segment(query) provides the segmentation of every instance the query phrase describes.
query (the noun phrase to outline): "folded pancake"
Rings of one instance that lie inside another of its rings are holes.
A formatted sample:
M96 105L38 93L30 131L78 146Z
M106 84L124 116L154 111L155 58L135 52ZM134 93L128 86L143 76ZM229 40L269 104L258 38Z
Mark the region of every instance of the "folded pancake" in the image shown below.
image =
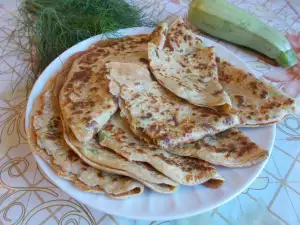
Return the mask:
M209 188L211 188L215 189L221 187L225 182L224 176L223 178L220 174L216 173L213 177L204 183L202 184L205 186Z
M164 48L168 49L176 55L186 55L190 53L195 51L197 49L203 48L204 44L203 46L201 39L195 34L192 31L183 20L179 17L178 19L174 21L171 25L167 34L165 43Z
M232 103L232 108L236 110L242 126L246 126L251 127L268 125L277 123L287 115L295 112L296 104L294 99L289 97L272 86L257 78L254 75L237 68L225 61L221 61L219 65L219 80L225 90L230 96Z
M179 98L166 90L156 82L144 82L142 85L135 83L127 85L123 85L121 88L119 106L121 110L121 116L129 115L127 118L134 133L137 134L142 132L151 139L152 139L154 143L164 148L174 147L175 146L196 141L207 135L215 134L235 126L239 124L239 121L235 114L217 112L211 109L194 106Z
M34 151L49 164L49 165L57 174L65 179L72 181L74 186L88 192L97 193L103 193L110 197L121 199L140 194L143 192L144 186L140 183L128 177L116 175L92 168L83 162L70 148L63 139L63 131L58 108L55 100L53 96L53 91L55 79L52 78L48 83L45 90L37 99L32 110L30 127L27 131L29 143Z
M79 72L74 72L72 77L68 79L63 88L60 95L60 106L62 110L62 116L68 125L74 132L74 133L79 140L84 142L90 140L109 119L116 111L118 107L113 97L107 89L109 82L105 75L106 71L104 67L96 72L84 70ZM104 66L104 62L100 62Z
M155 45L149 42L148 55L150 63L150 68L152 73L160 84L179 97L180 97L195 105L204 107L225 106L230 107L231 102L229 97L219 82L217 68L215 51L214 47L204 48L195 50L195 52L185 55L175 55L167 49L161 50Z
M150 165L146 163L140 162L132 162L110 150L99 145L98 141L96 137L83 144L79 142L71 131L71 130L64 126L64 137L67 143L76 153L84 162L93 167L104 171L126 176L130 177L139 181L148 187L155 191L162 193L172 193L176 191L178 184L159 172Z
M140 66L136 64L130 63L111 62L106 64L107 70L107 77L110 81L109 86L110 93L111 93L116 97L118 98L120 94L121 86L123 85L127 85L133 83L137 83L141 84L145 82L151 82L152 80L151 75L149 70ZM148 143L153 143L151 139L142 132L137 133L138 131L134 133L139 136L140 139L145 141ZM123 102L119 101L119 105ZM124 113L124 109L123 112L121 113Z
M105 75L106 71L105 67L105 63L109 61L128 62L132 62L146 67L148 66L147 45L153 36L158 43L159 35L163 35L161 29L156 29L151 35L143 35L131 36L115 40L110 40L102 41L92 46L89 52L75 60L69 73L66 81L60 93L59 102L63 118L68 127L70 127L75 136L81 143L90 140L103 126L115 112L117 109L117 104L115 100L108 90L108 81Z
M253 142L245 135L236 128L232 128L212 136L207 136L200 140L195 142L177 147L166 149L170 152L182 156L186 156L201 159L209 162L214 165L219 165L229 167L245 167L253 165L258 163L264 160L268 157L268 151L262 149Z
M216 171L214 167L208 163L202 160L179 156L168 152L160 148L148 145L148 144L136 138L132 133L127 122L123 119L121 119L118 112L117 112L103 129L99 133L99 137L100 145L111 149L120 155L132 161L137 161L146 162L153 166L156 169L178 183L191 186L201 184L207 181L215 175Z

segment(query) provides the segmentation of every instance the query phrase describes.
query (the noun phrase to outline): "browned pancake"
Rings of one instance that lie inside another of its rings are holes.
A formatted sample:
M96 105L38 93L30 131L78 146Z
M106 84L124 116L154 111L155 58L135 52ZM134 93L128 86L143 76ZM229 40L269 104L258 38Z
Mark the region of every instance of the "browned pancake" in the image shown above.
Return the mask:
M208 163L202 160L187 157L183 157L169 153L158 147L150 146L144 142L137 139L132 133L127 122L121 119L117 112L99 134L99 139L101 145L110 149L130 160L135 161L147 162L159 171L178 183L185 185L197 185L205 182L215 175L216 171L214 167Z
M277 123L287 115L295 112L296 103L294 99L288 96L262 80L257 78L252 74L244 71L233 66L226 61L222 61L219 66L219 79L226 92L228 93L232 101L232 107L237 113L240 120L241 126L263 126Z
M264 160L268 157L268 151L262 149L253 142L245 135L236 128L232 128L220 133L213 136L209 136L205 137L199 141L188 144L183 145L179 147L169 148L168 151L175 154L202 159L215 165L220 165L228 167L245 167L253 165L258 163Z
M158 25L152 33L151 36L150 41L157 46L158 46L158 48L162 49L165 43L166 39L166 35L168 30L168 26L167 24L163 22Z
M227 93L223 89L218 79L218 75L215 51L214 47L198 49L194 52L186 55L178 55L174 54L168 50L161 50L155 45L149 42L148 55L150 62L150 68L152 73L160 84L179 97L184 99L197 106L207 107L212 108L218 106L224 106L230 109L231 101Z
M150 138L156 144L164 148L173 147L182 144L196 141L207 135L218 133L239 124L237 117L233 114L220 113L210 109L198 107L190 104L167 91L156 82L149 83L125 85L121 87L120 102L119 106L121 109L123 116L129 115L127 118L129 121L131 128L135 134L142 132Z
M183 18L179 18L170 26L168 34L167 35L164 47L168 49L175 54L184 55L188 54L195 51L195 50L203 47L202 41L201 41L197 35L193 33L186 23L181 19Z

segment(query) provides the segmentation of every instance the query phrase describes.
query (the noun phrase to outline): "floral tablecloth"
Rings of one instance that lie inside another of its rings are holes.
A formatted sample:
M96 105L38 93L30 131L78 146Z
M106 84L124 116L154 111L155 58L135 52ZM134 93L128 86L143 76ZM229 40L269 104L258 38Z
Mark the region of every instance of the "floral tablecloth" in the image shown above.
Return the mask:
M44 176L37 165L27 144L24 126L24 113L26 105L26 93L23 82L24 71L28 71L28 59L25 53L18 51L18 46L23 43L22 37L14 33L14 22L17 5L15 0L0 0L0 224L27 224L31 225L42 224L81 224L99 225L124 224L145 224L149 225L168 224L247 224L255 224L257 208L261 211L268 208L269 222L256 224L281 224L300 225L300 115L291 115L277 125L277 134L273 152L266 167L257 179L241 194L233 200L224 205L194 219L194 223L190 220L183 220L174 222L162 221L134 221L105 214L94 210L73 199L59 189ZM236 5L255 15L268 24L284 32L300 58L300 0L230 0ZM290 95L296 98L300 96L300 64L286 70L272 66L250 51L219 41L240 57L252 68L255 73ZM162 20L175 15L185 16L189 0L144 0L143 3L150 3L156 8L157 16ZM241 218L245 221L235 223L237 218ZM247 214L252 213L249 219L245 219Z

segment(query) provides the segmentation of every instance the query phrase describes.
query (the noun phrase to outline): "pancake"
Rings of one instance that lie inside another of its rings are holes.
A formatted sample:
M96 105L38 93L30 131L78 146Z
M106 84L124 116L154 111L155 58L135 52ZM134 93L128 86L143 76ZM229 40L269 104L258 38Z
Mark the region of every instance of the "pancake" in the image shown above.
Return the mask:
M176 191L178 184L165 176L159 172L150 165L146 163L140 162L131 162L123 157L108 149L103 147L98 144L98 140L95 138L89 141L84 144L79 142L76 138L74 134L68 128L64 126L64 138L67 143L84 162L93 167L104 171L121 175L127 176L139 181L148 187L157 192L164 193L172 193Z
M66 122L74 132L74 133L79 140L84 142L90 140L109 119L114 114L118 108L113 96L109 92L107 87L108 87L109 82L105 76L106 70L103 68L97 72L87 71L75 72L71 79L68 80L63 88L60 96L62 113L63 117ZM101 65L104 65L103 61Z
M166 40L166 36L168 31L168 24L164 22L163 22L159 24L152 33L150 39L151 43L155 44L160 49L162 49L164 46Z
M182 156L186 156L201 159L206 161L214 165L219 165L227 167L246 167L251 166L260 162L268 158L268 151L262 149L253 142L245 135L236 128L232 128L212 136L207 136L200 140L199 141L177 147L166 149L170 152Z
M100 145L108 148L131 161L135 161L146 162L153 166L153 167L173 180L183 185L189 185L189 186L201 184L207 181L217 173L214 167L208 163L202 160L179 156L169 153L163 149L152 146L150 146L144 142L137 139L132 133L127 123L121 119L117 112L99 134Z
M220 187L223 186L223 185L225 182L224 176L223 178L220 174L216 173L213 177L204 183L202 184L205 186L209 188L215 189Z
M272 86L257 78L252 74L237 68L225 61L221 61L219 65L219 79L221 84L232 100L232 107L237 113L240 120L241 126L253 127L258 126L264 126L277 123L289 114L295 113L296 105L295 100L278 90Z
M210 107L227 105L225 106L230 109L231 102L229 97L220 84L218 79L218 75L215 51L214 47L198 49L194 52L183 56L177 56L168 50L161 50L155 45L149 42L148 55L150 63L150 68L152 73L160 84L179 97L180 97L197 106Z
M108 62L110 63L106 63L107 73L106 75L109 80L109 89L110 93L114 95L116 97L118 97L120 93L120 87L123 85L129 84L135 82L151 82L152 80L151 75L148 69L140 66L136 64L130 63L112 62ZM134 72L135 76L131 76Z
M203 46L201 39L195 34L192 31L183 20L180 17L172 23L167 34L165 44L163 48L168 49L176 55L186 55L195 51L195 50L203 48L204 44Z
M80 142L84 142L90 140L103 126L115 112L117 109L117 103L113 97L109 92L108 87L108 81L105 75L106 74L105 63L109 61L126 62L132 62L148 68L147 45L153 36L157 44L159 36L163 35L161 29L156 29L153 34L147 35L128 36L124 38L113 40L102 41L93 45L89 52L75 60L69 73L66 81L60 92L59 102L63 118L65 122Z
M31 145L33 151L46 161L51 168L55 171L57 175L72 182L74 186L88 192L105 194L110 197L118 199L121 199L140 194L144 191L144 186L140 183L128 177L116 175L92 168L83 162L68 146L63 139L62 126L57 105L53 97L53 91L55 79L52 78L48 83L44 92L36 99L31 115L31 121L29 129L27 131L29 144Z
M119 106L123 115L129 115L129 121L131 128L135 134L142 132L150 138L156 144L161 147L166 148L172 147L186 143L197 141L207 135L215 134L235 126L239 124L239 121L235 114L229 114L217 112L211 109L199 107L190 104L167 91L156 82L149 82L142 85L136 84L123 85L121 89Z

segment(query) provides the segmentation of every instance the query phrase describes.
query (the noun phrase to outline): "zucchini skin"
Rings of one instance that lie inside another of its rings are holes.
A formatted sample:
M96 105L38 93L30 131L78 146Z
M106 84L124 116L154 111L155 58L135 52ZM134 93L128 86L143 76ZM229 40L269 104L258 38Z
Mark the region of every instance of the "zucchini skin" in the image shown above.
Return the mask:
M282 67L290 67L295 65L298 61L297 55L293 50L289 42L282 33L274 28L270 27L262 22L256 17L251 15L234 5L224 0L193 0L190 5L188 13L188 20L199 29L211 35L227 41L253 49L277 61Z

